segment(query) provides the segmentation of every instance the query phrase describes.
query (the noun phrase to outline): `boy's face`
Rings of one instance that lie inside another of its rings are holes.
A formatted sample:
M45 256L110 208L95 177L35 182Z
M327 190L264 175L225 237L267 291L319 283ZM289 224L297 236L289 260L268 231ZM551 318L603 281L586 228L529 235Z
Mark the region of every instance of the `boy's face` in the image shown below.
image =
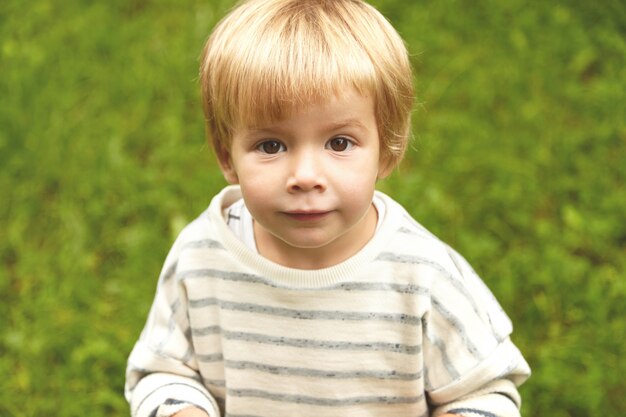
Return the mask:
M236 130L233 136L230 153L225 153L219 158L223 172L228 182L240 184L244 200L254 219L255 238L260 253L268 259L286 266L304 269L316 269L336 264L355 254L371 237L375 230L377 217L372 201L376 180L387 173L381 171L378 130L375 116L373 99L349 90L347 93L324 102L307 106L281 121L257 128L241 128Z

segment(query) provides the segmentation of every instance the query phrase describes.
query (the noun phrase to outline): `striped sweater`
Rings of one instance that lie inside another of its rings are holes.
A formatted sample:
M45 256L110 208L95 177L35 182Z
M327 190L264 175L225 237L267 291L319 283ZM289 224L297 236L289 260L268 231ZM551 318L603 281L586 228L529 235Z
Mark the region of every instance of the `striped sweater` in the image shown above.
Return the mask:
M253 252L231 232L223 217L223 210L241 197L239 189L231 185L214 198L207 210L183 230L167 257L145 327L129 358L125 390L134 417L166 416L191 403L206 410L213 417L426 416L449 412L470 416L519 416L520 398L516 387L527 378L531 370L510 339L511 323L485 285L461 256L422 227L398 204L382 193L378 193L386 205L385 215L376 234L360 252L339 265L316 271L291 269L275 264Z

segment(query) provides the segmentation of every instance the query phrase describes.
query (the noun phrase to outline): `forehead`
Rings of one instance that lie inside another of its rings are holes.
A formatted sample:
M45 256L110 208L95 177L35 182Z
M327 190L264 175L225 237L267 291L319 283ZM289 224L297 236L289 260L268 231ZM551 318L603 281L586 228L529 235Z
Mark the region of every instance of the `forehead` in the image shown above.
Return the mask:
M376 120L374 100L371 94L362 94L354 88L350 88L327 97L323 97L316 100L304 101L276 109L261 107L258 112L252 112L246 117L242 117L236 125L236 128L250 130L263 130L278 129L282 127L297 127L304 124L314 125L329 131L344 128L371 129L376 127Z

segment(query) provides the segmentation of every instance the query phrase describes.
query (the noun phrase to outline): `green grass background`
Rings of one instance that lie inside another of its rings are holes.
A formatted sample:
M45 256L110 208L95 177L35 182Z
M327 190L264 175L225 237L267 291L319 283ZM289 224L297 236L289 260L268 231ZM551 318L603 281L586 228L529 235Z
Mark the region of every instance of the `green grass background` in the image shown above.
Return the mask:
M110 0L4 0L0 2L0 396L1 416L123 416L129 414L122 395L125 360L146 318L162 261L178 230L203 209L224 183L205 143L196 76L200 50L210 29L232 2L224 0ZM538 1L374 0L405 38L412 54L419 103L414 113L414 140L403 167L379 186L406 206L419 220L469 258L516 324L514 338L529 360L535 374L522 388L524 416L617 416L626 414L626 104L626 5L620 0L578 1Z

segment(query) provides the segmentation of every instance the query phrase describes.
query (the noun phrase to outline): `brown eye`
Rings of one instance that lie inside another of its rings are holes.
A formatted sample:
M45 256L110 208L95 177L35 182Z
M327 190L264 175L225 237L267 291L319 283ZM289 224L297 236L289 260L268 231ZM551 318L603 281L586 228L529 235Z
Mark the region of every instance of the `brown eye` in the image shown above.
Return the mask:
M330 140L328 144L328 147L334 151L339 152L343 152L347 150L353 146L353 145L352 141L346 138L342 137L338 137Z
M279 142L274 140L269 140L271 141L266 141L260 144L257 148L260 151L267 154L275 154L284 150L284 145Z

